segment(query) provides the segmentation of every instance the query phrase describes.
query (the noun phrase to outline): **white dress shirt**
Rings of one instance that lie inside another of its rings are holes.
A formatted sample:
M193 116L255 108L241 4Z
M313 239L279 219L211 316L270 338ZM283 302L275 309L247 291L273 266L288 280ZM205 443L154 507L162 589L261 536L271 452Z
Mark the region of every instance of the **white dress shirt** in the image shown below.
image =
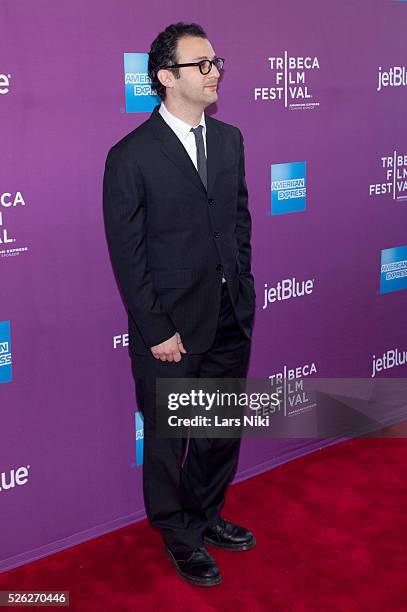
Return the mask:
M161 102L159 112L163 118L176 134L188 153L197 170L197 154L196 143L194 133L190 131L192 127L198 127L196 126L192 126L171 114L165 106L163 101ZM199 125L204 126L202 131L205 150L205 154L207 157L206 138L206 131L205 116L203 111Z
M195 167L197 170L197 150L195 137L193 132L191 132L191 127L198 127L196 126L192 126L170 113L166 107L163 101L161 101L159 112L168 125L170 126L185 148ZM207 157L206 134L205 116L203 111L199 124L203 126L202 132L205 150L205 154ZM222 282L226 282L224 275L222 275Z

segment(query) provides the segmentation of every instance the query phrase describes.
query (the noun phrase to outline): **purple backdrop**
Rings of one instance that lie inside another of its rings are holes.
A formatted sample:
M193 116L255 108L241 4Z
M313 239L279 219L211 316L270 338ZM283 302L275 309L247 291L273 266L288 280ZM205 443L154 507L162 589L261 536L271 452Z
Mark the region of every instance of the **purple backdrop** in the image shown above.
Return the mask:
M135 393L125 340L126 316L113 276L104 235L102 212L102 179L106 154L111 145L149 117L149 113L125 113L123 53L147 53L153 37L168 24L179 20L202 23L218 55L227 58L217 106L207 112L240 128L245 138L246 172L253 222L253 264L258 302L249 376L260 378L299 367L302 375L337 376L371 376L373 356L406 347L407 333L403 318L407 300L403 277L380 285L382 250L389 250L403 270L403 247L407 246L407 203L403 180L407 166L401 158L396 181L382 158L406 155L406 88L386 74L404 63L407 2L389 0L285 2L236 4L230 0L202 3L192 10L190 1L180 0L175 7L161 3L159 12L147 3L122 0L56 2L52 0L2 0L0 7L0 122L2 155L0 169L0 250L1 296L0 378L12 371L12 381L0 383L1 420L0 439L0 570L5 570L135 521L144 516L140 466L136 464ZM328 443L309 440L254 440L244 440L237 479L247 477ZM306 163L306 210L271 215L270 171L276 173L278 164ZM309 282L309 294L264 304L264 290L290 278ZM404 375L405 366L394 366L379 375ZM282 58L284 68L287 54L288 71L268 58ZM298 58L311 58L304 71ZM308 96L291 98L290 89ZM391 188L374 187L390 181Z

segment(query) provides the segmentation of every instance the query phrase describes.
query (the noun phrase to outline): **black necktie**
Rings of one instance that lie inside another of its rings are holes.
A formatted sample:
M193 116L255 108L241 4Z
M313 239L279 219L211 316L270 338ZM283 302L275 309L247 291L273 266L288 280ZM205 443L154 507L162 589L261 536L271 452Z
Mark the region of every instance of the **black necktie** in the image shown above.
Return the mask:
M191 128L191 130L194 134L196 143L197 155L197 166L198 172L206 190L207 188L207 162L205 152L202 130L204 126L200 125L195 128Z

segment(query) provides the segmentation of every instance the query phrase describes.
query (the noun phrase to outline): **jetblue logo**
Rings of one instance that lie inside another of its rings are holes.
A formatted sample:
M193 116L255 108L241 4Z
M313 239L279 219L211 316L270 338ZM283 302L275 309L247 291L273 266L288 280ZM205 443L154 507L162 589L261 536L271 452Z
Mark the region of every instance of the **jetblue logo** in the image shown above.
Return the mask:
M18 486L25 485L28 481L29 476L28 472L30 465L22 466L17 469L13 469L6 472L2 472L0 475L0 492L12 489Z
M151 82L148 76L148 53L124 53L125 90L126 108L126 112L151 112L156 105L160 103L160 99L153 91L151 87Z
M306 209L306 161L298 162L275 164L271 165L271 214L275 215L303 211Z
M11 75L9 74L0 74L0 95L4 95L10 92L10 81Z
M10 330L10 321L0 322L0 383L12 382L12 358L11 353Z
M395 367L407 364L407 351L405 350L393 349L388 350L380 356L373 355L373 364L371 377L374 378L377 374L384 370L391 369Z
M277 301L284 301L288 299L309 295L311 295L314 289L314 279L309 279L305 281L297 281L294 276L293 278L284 279L280 281L273 287L268 287L266 282L264 286L264 303L262 308L265 309L271 304Z
M396 248L385 249L381 251L381 272L380 293L382 294L400 290L407 289L407 246L394 247Z
M395 66L390 68L387 70L382 70L382 67L379 67L378 82L377 91L380 91L385 88L390 87L402 87L407 85L407 72L406 67L402 66Z
M143 461L144 432L144 426L142 414L138 410L135 414L136 443L136 465L142 465Z

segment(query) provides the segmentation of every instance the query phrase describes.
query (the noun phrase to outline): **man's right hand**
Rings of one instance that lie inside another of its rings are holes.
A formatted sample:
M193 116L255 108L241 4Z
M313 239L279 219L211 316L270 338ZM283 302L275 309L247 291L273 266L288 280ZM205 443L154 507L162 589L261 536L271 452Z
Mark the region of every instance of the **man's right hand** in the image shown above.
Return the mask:
M162 361L171 361L179 362L181 359L181 353L187 353L182 343L180 336L177 331L172 337L165 341L161 343L150 348L153 355L156 359L160 359Z

